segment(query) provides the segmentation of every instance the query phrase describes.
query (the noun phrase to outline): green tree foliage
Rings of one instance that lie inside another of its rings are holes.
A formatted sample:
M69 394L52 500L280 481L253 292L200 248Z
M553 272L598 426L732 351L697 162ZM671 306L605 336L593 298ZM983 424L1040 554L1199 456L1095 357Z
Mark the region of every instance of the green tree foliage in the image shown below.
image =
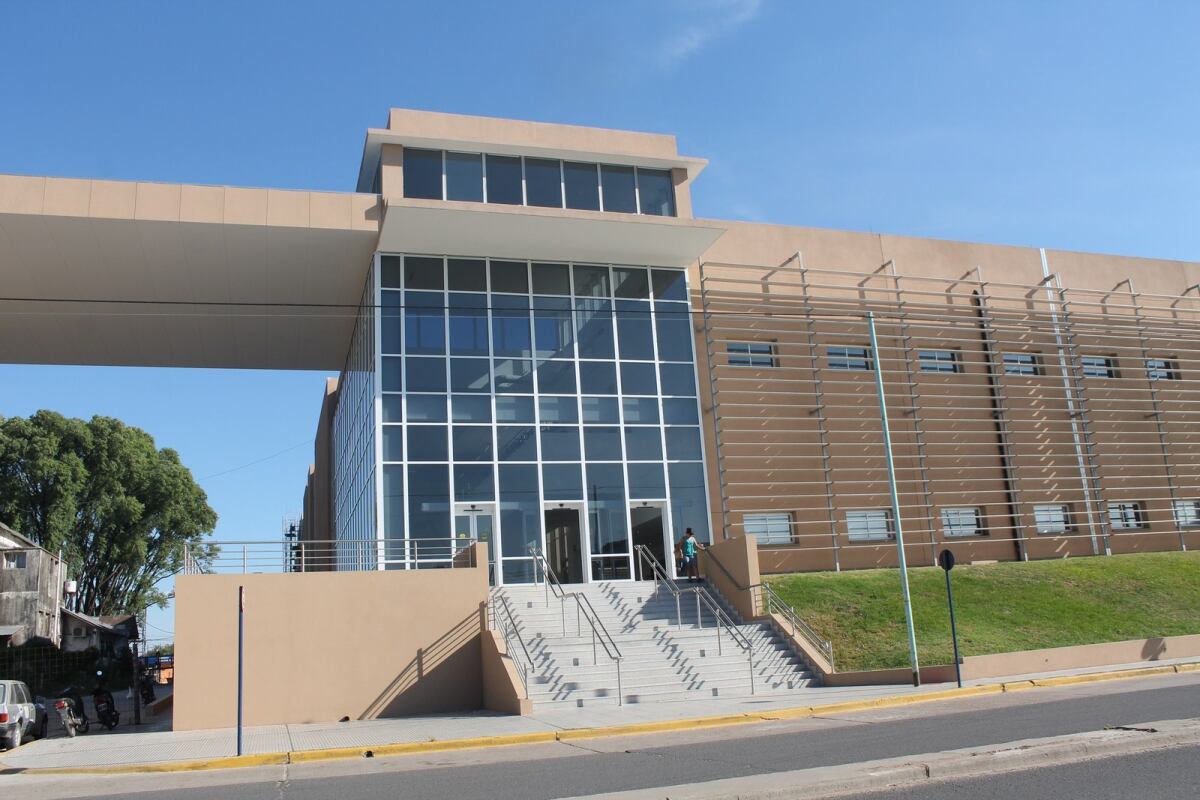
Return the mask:
M0 519L48 550L62 550L78 583L77 610L92 615L134 612L151 604L163 604L166 598L154 585L182 568L185 550L189 548L202 564L210 557L203 538L212 532L217 518L205 495L172 448L157 449L151 435L112 418L97 416L85 421L42 410L27 418L0 418Z

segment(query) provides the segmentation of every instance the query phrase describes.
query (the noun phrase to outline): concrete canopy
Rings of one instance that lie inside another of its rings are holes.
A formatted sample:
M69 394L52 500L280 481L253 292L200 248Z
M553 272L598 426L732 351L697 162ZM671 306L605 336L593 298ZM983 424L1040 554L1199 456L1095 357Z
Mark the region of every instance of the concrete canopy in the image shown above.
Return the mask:
M381 201L376 195L84 180L0 175L0 320L0 362L13 363L335 370L343 366L354 318L379 230Z

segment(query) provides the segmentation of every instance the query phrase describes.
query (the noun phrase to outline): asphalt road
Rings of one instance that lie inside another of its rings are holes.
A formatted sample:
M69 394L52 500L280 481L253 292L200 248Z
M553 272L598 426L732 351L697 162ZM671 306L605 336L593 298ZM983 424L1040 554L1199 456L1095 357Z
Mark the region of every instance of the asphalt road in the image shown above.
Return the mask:
M451 798L455 800L541 800L859 762L1096 730L1111 725L1200 717L1200 681L1179 677L1147 687L1148 681L1127 681L1041 694L1041 690L948 703L944 707L914 706L890 712L872 712L781 725L782 732L732 728L715 729L674 736L647 736L436 755L421 761L396 758L291 766L282 774L229 771L189 776L190 786L174 786L162 776L135 786L92 780L91 790L106 797L145 800L143 790L171 800L328 800L367 800L371 798ZM46 787L23 795L40 798L61 796ZM1145 791L1131 796L1149 798ZM1036 793L1024 797L1052 796Z
M1058 800L1182 800L1200 797L1200 747L1186 747L997 775L981 779L927 783L909 789L884 791L848 796L844 800L962 800L1029 800L1033 798L1054 798Z

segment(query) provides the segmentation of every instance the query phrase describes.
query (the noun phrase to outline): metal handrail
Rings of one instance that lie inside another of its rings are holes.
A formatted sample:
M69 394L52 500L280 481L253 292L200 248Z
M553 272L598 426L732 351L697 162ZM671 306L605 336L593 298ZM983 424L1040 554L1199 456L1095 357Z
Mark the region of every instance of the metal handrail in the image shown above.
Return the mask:
M523 653L528 666L523 666L519 659L514 658L512 662L516 665L520 678L528 696L528 673L536 671L536 665L521 634L510 606L506 598L499 594L493 594L491 598L492 616L493 623L500 632L506 643L506 649L511 657L514 651L511 640L514 636ZM498 609L503 609L504 619L498 614Z
M832 641L823 638L801 618L794 608L783 600L769 583L760 583L743 587L716 555L706 550L706 558L717 566L729 581L741 591L750 591L756 603L756 611L761 604L762 614L779 613L789 624L793 637L800 636L821 653L829 664L830 668L834 669L834 659ZM758 589L757 597L753 592Z
M695 594L697 607L697 626L703 627L701 608L702 602L713 613L717 626L718 654L723 655L721 634L723 628L733 641L747 653L749 663L751 693L755 694L755 679L754 648L750 641L703 587L690 587L682 590L668 574L655 555L644 546L635 544L635 550L639 558L639 563L650 568L654 579L656 594L660 581L676 599L677 617L677 627L681 627L681 596L686 593Z
M587 597L579 592L565 592L557 576L542 552L535 547L529 546L528 551L534 560L535 572L534 577L536 582L538 565L542 570L544 584L546 588L546 603L548 607L550 591L560 602L560 615L562 619L563 635L566 636L565 604L568 599L575 601L577 612L577 635L581 635L581 618L587 620L592 633L593 657L593 664L598 664L598 653L597 644L603 648L607 656L615 663L616 671L618 704L623 705L623 685L621 665L624 656Z

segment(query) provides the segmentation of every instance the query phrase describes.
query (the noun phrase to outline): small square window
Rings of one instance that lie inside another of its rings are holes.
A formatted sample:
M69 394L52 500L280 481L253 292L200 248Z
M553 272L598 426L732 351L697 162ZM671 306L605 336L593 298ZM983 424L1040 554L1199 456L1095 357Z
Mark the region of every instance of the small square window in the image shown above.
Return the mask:
M957 373L961 371L958 352L951 350L918 350L920 371L925 372L948 373Z
M744 534L756 536L758 544L792 544L791 523L791 515L787 513L775 513L771 514L745 514L744 519Z
M957 507L955 508L942 508L941 513L943 532L946 537L968 537L984 534L981 509L977 507Z
M1132 502L1124 503L1108 503L1110 526L1113 530L1124 530L1139 529L1145 527L1144 511L1140 503Z
M1180 380L1180 374L1177 361L1169 359L1155 358L1151 358L1146 360L1146 366L1148 379L1153 381L1158 380Z
M1043 535L1063 534L1069 530L1069 513L1068 506L1061 504L1046 504L1033 506L1036 533Z
M1004 353L1002 357L1004 373L1008 375L1033 376L1042 374L1040 355L1033 353Z
M727 344L728 362L730 366L743 366L768 368L777 366L774 344L766 342L731 342Z
M3 558L0 562L0 566L4 569L25 569L27 566L27 553L20 551L9 551L3 553Z
M1084 378L1114 378L1118 377L1117 367L1115 358L1104 356L1085 356L1080 359Z
M1173 505L1175 521L1178 527L1200 527L1200 500L1190 500L1180 500L1174 501Z
M828 364L830 369L848 371L870 371L872 367L872 360L868 349L863 347L829 346L827 350Z
M891 511L886 509L846 511L846 528L848 536L851 541L863 541L886 540L894 537L894 527Z

